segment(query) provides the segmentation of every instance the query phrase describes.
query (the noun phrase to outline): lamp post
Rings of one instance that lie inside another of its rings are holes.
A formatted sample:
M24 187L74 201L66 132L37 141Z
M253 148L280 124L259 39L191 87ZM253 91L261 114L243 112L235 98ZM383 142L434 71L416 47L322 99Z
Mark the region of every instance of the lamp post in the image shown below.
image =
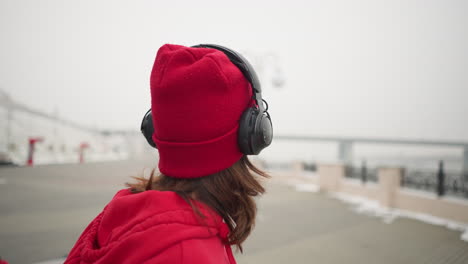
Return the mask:
M281 68L280 59L278 55L274 52L270 52L260 53L260 54L246 51L248 52L242 52L247 55L250 62L251 62L259 76L260 80L263 84L268 83L274 88L280 89L284 87L286 81L283 72Z

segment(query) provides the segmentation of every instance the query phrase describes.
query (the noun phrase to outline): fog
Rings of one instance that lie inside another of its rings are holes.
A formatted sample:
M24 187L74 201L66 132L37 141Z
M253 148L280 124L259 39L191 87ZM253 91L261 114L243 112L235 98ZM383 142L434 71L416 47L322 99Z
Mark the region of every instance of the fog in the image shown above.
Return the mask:
M221 44L242 52L254 62L263 81L264 97L268 100L276 134L323 135L406 138L441 140L468 140L468 104L468 52L467 19L468 3L464 1L267 1L238 1L229 4L216 1L65 1L3 0L0 4L0 88L8 93L16 100L36 109L57 114L64 118L102 129L138 129L141 118L150 105L149 76L157 49L164 43L191 45L202 43L214 43ZM284 82L283 87L275 87L272 82L279 76Z
M252 163L273 176L265 182L266 194L258 200L257 224L245 247L245 255L237 254L240 263L340 263L418 263L454 261L466 263L466 242L468 235L468 57L468 0L341 0L239 1L77 0L0 0L0 256L11 263L62 263L84 228L131 177L158 167L158 151L149 146L139 132L142 117L150 107L149 76L158 48L166 43L190 46L202 43L220 44L241 52L252 62L262 82L263 98L267 100L276 138L259 156L252 157ZM458 230L452 230L417 222L408 217ZM352 203L353 207L334 201L331 196ZM300 136L327 140L289 140Z

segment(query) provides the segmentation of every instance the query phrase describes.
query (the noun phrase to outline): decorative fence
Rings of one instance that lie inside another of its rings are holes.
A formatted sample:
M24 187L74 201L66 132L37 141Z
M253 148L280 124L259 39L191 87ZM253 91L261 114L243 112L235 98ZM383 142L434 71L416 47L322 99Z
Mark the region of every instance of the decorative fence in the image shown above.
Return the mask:
M441 161L437 170L419 169L405 169L399 186L436 193L439 196L454 196L468 198L468 181L467 176L460 172L447 170L444 170L444 165ZM356 167L350 166L346 168L346 178L352 178L361 180L363 183L368 182L377 182L378 180L377 176L378 168L369 168L364 164L360 167Z
M363 183L370 182L377 182L378 180L377 173L378 175L378 168L369 168L365 166L359 167L348 166L346 170L346 174L345 174L347 178L352 178L361 180Z
M440 171L440 168L439 171L423 170L406 170L404 176L403 176L401 185L405 187L433 192L436 192L439 196L450 195L448 196L468 197L468 182L464 180L464 176L461 172L447 171Z

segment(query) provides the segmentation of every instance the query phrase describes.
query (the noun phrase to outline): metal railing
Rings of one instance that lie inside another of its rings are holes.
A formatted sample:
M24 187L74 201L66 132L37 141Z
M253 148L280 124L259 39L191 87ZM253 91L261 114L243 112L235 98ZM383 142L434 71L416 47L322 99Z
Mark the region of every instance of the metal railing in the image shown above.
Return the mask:
M401 185L408 188L416 189L436 193L439 197L446 196L453 196L467 198L468 196L468 183L464 179L465 176L460 172L445 170L443 168L443 163L441 163L438 170L424 170L420 169L416 170L406 170L402 180Z
M348 178L357 179L361 180L362 183L370 182L374 182L374 183L378 182L378 175L377 177L378 172L378 168L369 168L365 166L358 167L348 166L346 170L345 176Z
M439 168L434 170L426 169L405 169L400 186L434 193L440 197L445 196L451 196L463 198L468 198L468 182L466 179L467 175L463 175L463 173L458 171L445 170L443 160L439 164ZM378 182L378 168L368 168L364 162L360 167L350 166L346 168L346 178L359 179L362 183L371 182Z

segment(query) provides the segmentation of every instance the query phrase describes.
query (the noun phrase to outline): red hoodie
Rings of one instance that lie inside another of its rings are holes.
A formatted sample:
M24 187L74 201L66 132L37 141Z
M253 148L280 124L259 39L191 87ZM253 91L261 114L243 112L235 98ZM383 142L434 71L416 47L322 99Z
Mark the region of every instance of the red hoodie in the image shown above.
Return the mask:
M195 213L188 203L175 193L167 191L163 192L152 190L134 194L126 189L118 192L112 200L104 209L88 226L84 231L69 254L65 264L103 263L152 264L176 264L180 263L189 264L201 263L206 264L235 264L230 245L224 243L227 239L229 229L220 216L206 206L197 202L193 202L206 217L202 218Z

